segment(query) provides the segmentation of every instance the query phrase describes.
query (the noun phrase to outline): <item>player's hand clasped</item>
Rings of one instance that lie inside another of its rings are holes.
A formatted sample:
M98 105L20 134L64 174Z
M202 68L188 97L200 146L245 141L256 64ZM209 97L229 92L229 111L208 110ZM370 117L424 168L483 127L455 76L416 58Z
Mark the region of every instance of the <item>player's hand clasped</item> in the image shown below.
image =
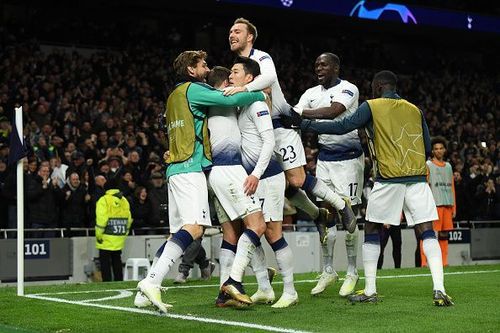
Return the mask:
M228 87L223 90L223 94L224 96L228 96L233 95L240 92L245 92L247 91L246 87L242 86L243 87Z
M288 128L300 128L300 126L302 122L302 118L300 114L296 111L300 111L296 108L291 108L289 114L280 114L280 119L283 126L283 127Z
M259 181L259 180L256 176L252 175L249 175L246 179L244 183L244 191L247 196L253 195L256 191Z

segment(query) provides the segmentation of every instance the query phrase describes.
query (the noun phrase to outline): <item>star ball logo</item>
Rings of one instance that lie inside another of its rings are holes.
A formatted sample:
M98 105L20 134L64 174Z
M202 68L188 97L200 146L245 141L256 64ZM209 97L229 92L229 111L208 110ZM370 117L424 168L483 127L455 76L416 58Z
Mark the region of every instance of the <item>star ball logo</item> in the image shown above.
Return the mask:
M293 0L281 0L282 5L286 7L291 7L293 4Z
M412 23L417 24L417 21L412 12L406 6L398 4L388 3L383 6L384 7L368 9L365 4L366 1L362 0L357 3L353 8L350 14L351 17L356 17L366 19L379 20L383 13L388 12L394 12L398 13L403 23ZM357 10L357 15L355 14Z

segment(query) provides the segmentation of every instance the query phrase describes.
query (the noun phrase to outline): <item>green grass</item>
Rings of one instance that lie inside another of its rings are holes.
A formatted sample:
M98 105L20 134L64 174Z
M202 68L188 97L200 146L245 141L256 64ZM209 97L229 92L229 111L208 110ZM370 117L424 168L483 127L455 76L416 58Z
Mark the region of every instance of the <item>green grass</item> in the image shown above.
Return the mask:
M296 283L300 299L299 305L286 309L273 309L268 306L253 306L244 310L215 308L214 302L217 292L217 279L207 282L190 282L188 286L213 284L213 287L175 289L163 294L163 299L175 304L170 313L176 314L249 323L314 332L500 332L500 265L452 267L446 269L446 273L459 272L488 271L487 273L453 274L444 277L447 290L457 305L447 308L437 308L432 305L432 284L430 276L420 276L378 279L377 284L383 302L376 304L349 304L337 294L340 282L319 296L313 297L309 294L314 282ZM258 329L192 321L147 314L53 302L16 296L16 288L0 288L0 332L102 332L106 333L119 332L258 332ZM26 294L73 292L78 291L103 290L92 294L54 294L46 296L74 301L111 296L118 294L104 290L134 288L137 283L131 282L115 283L75 284L27 287ZM379 270L379 276L429 274L428 269ZM132 308L133 297L104 301L92 303ZM316 278L316 274L296 274L296 281ZM279 297L283 285L274 283L274 288ZM250 294L256 290L256 285L247 285L246 291ZM255 282L254 277L248 277L247 282ZM166 281L165 286L172 286L171 281Z

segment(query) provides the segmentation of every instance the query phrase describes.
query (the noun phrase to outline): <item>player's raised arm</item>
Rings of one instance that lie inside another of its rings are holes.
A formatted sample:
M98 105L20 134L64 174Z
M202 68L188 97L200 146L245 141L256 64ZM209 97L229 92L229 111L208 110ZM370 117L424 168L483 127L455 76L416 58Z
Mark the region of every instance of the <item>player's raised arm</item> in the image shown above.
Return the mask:
M245 88L249 91L259 91L269 87L276 81L278 80L276 71L274 63L272 59L269 55L263 55L259 60L261 74L258 76L251 82L245 85Z
M191 103L200 106L226 106L228 107L248 105L257 101L263 101L266 99L266 95L262 92L258 91L254 92L243 92L228 96L224 96L222 92L203 84L192 84L189 88L187 93Z

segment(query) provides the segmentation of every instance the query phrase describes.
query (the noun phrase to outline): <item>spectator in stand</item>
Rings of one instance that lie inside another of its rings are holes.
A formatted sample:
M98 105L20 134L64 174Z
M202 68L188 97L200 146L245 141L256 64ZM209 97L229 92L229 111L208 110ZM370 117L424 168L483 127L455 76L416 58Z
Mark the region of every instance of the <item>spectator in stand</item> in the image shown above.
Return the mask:
M153 213L151 200L150 200L147 189L142 186L138 186L133 193L133 197L129 200L131 209L132 217L134 221L134 225L133 227L135 234L139 235L148 234L154 234L149 230L141 230L141 228L148 228L153 226L152 221L152 217Z
M38 229L47 228L58 228L59 208L58 201L60 190L57 184L57 178L50 179L50 170L48 166L40 166L37 175L33 177L34 181L33 187L28 190L28 197L31 199L26 203L30 212L29 219L30 228ZM49 238L56 237L56 231L38 231L31 234L35 238Z
M131 171L127 169L124 169L118 186L123 195L130 201L133 195L134 197L134 192L137 186L132 175Z
M71 157L71 161L68 166L68 168L66 171L66 178L72 173L76 173L81 177L86 169L87 167L86 163L85 162L85 157L83 153L76 150L72 152Z
M84 235L84 233L71 231L71 228L84 228L89 226L89 223L87 214L87 205L91 198L83 184L81 184L80 177L76 171L69 174L69 175L65 185L62 189L62 200L61 225L69 230L69 235Z
M94 184L93 191L89 191L91 198L89 202L89 214L91 225L93 226L95 225L96 213L96 206L97 202L105 193L106 192L105 187L107 180L103 175L97 175L94 179Z
M480 204L477 217L480 219L491 220L495 219L500 218L497 214L498 207L500 200L500 196L498 193L499 183L498 176L496 182L494 177L489 177L484 179L483 183L477 187L476 196L477 200Z
M153 172L151 175L151 179L147 188L149 193L148 197L150 198L151 204L151 210L152 214L151 219L151 224L154 226L164 227L168 226L168 205L167 186L165 182L163 174L159 172Z

